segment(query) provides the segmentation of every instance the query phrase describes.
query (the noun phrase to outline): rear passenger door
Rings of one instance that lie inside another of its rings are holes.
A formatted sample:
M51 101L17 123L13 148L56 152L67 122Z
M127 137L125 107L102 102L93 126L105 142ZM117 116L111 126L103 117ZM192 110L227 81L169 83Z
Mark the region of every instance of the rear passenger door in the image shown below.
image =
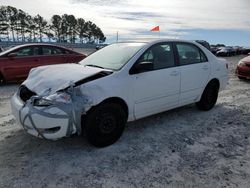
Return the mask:
M80 55L72 51L68 50L65 49L65 57L66 63L77 63L83 59L84 58Z
M210 70L211 68L207 58L202 50L195 45L191 43L175 43L176 50L177 52L178 62L180 67L181 73L180 105L183 105L195 102L199 97L205 86L208 80L210 74Z
M43 46L41 47L42 49L42 55L43 55L41 60L41 64L43 65L58 64L66 63L66 61L64 51L63 49L52 46Z

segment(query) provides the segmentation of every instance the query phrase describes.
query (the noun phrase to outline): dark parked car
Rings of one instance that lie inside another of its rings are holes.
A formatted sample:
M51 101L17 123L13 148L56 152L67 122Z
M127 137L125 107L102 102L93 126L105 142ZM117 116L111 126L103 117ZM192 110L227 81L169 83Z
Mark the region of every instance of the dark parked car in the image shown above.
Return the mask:
M195 42L199 43L200 44L209 50L211 50L210 47L210 45L207 41L203 40L196 40Z
M243 48L239 46L234 46L233 48L235 51L236 55L242 54L242 52Z
M250 78L250 56L248 56L240 60L237 66L236 71L236 75L237 75L239 79L243 79Z
M245 48L242 49L242 54L247 55L249 52L250 54L250 48L245 47Z
M216 53L217 56L232 56L236 54L236 51L231 47L227 47L229 46L225 47L221 47Z
M29 72L32 68L44 65L56 64L71 63L77 63L86 57L86 56L77 52L58 46L54 45L42 44L24 44L26 45L21 45L7 50L0 53L0 83L21 81L27 78Z
M96 46L96 50L99 50L108 45L106 44L101 44Z
M221 50L220 49L220 48L215 46L211 46L210 49L211 52L216 55L217 51Z

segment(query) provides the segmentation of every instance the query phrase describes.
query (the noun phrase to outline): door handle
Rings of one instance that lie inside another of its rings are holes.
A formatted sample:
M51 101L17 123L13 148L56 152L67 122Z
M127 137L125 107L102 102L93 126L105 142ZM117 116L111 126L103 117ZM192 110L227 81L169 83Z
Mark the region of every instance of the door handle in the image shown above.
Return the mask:
M207 65L203 66L202 70L203 69L204 70L208 70L209 68Z
M174 71L169 74L172 76L176 76L180 73L178 71Z

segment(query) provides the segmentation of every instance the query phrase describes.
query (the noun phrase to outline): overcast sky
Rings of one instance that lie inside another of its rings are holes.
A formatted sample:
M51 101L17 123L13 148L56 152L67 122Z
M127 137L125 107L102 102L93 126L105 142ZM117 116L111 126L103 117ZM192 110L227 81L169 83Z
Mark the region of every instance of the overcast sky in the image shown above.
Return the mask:
M196 39L203 39L207 40L211 43L225 43L229 45L241 45L250 46L250 0L153 0L78 0L0 0L1 5L8 5L22 9L32 15L39 14L48 19L54 14L73 14L77 17L81 17L94 22L99 26L107 37L109 43L116 39L116 32L119 31L119 37L125 39L158 37L158 33L149 31L155 26L160 26L160 33L161 37L173 38Z

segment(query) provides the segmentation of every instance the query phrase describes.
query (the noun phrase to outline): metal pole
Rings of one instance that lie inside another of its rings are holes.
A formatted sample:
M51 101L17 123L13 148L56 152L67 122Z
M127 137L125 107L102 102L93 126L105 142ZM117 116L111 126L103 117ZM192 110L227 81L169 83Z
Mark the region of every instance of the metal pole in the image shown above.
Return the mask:
M118 42L118 32L117 30L116 42Z

